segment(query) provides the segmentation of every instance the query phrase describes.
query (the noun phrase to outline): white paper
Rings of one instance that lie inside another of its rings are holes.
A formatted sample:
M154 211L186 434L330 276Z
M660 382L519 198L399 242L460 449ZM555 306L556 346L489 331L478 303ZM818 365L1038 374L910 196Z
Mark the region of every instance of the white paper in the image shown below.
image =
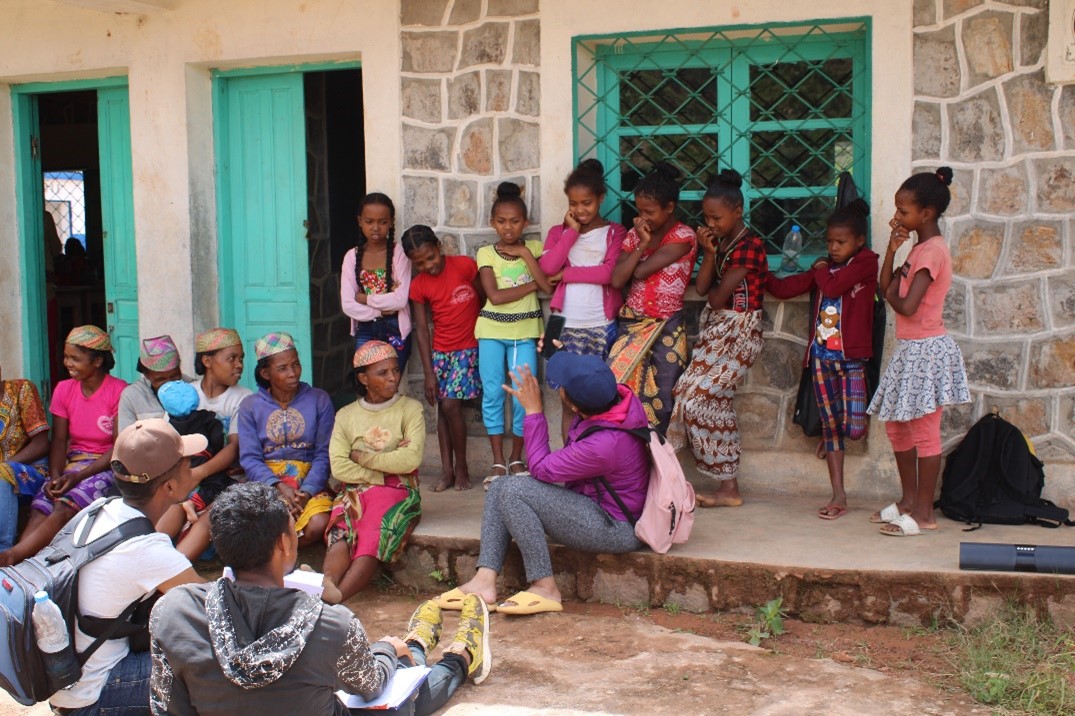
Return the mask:
M320 573L297 570L284 576L284 586L290 588L298 589L319 598L321 597L323 590L323 575ZM230 567L224 567L222 576L230 580L234 581L234 574Z
M421 684L430 672L430 668L423 666L406 667L397 669L379 698L366 702L361 696L346 693L342 690L335 693L347 708L359 708L383 710L398 708Z

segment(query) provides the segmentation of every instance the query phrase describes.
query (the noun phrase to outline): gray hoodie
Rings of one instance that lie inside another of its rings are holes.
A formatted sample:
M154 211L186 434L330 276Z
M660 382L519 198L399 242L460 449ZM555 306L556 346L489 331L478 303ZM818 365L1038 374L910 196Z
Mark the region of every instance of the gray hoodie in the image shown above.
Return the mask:
M330 606L301 591L285 588L241 587L222 579L207 584L185 585L169 591L154 607L150 624L153 665L150 703L153 714L231 714L242 713L275 714L348 714L333 692L340 689L369 698L379 695L396 667L395 649L382 642L369 643L360 622L345 606Z

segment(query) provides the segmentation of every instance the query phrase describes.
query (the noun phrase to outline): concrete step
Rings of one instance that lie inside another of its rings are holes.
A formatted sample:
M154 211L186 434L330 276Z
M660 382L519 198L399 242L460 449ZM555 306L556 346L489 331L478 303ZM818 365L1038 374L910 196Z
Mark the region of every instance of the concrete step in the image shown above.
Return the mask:
M557 581L565 599L628 605L676 604L686 611L749 610L779 596L790 615L809 621L923 626L948 619L970 624L989 616L1008 599L1028 603L1060 623L1075 624L1075 576L960 571L958 563L960 541L1072 546L1075 542L1075 528L1047 529L1032 525L1014 526L987 525L973 532L964 532L966 526L939 516L939 530L911 538L884 537L867 518L884 504L851 501L851 510L837 521L823 521L815 515L824 498L749 493L742 508L698 509L691 541L661 556L647 550L621 555L591 555L554 545L551 550ZM394 581L430 595L467 580L473 574L478 553L483 493L478 485L471 491L432 493L433 478L423 478L423 517L401 559L391 569ZM500 594L505 597L525 584L520 555L514 548L503 572ZM697 483L698 489L712 490L712 484Z

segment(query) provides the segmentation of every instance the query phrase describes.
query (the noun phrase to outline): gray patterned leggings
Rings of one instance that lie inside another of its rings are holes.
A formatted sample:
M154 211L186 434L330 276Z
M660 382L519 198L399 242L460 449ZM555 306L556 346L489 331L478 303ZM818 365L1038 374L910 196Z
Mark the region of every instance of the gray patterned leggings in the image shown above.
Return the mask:
M525 476L506 476L494 481L485 497L482 522L480 553L477 566L501 572L512 538L518 544L523 558L527 580L531 582L554 575L546 536L552 541L576 550L593 553L623 553L643 548L631 524L613 519L604 509L587 496Z

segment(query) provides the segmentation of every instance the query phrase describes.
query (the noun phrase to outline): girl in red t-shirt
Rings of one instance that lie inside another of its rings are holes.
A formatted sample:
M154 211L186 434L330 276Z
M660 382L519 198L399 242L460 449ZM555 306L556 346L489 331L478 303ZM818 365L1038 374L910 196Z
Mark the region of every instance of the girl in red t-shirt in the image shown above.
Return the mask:
M417 273L411 283L409 292L413 307L414 330L425 376L425 397L430 405L438 403L438 434L441 456L442 476L433 489L437 493L453 485L457 491L471 488L466 453L466 427L463 419L461 401L476 398L481 394L481 382L478 370L478 347L474 329L484 297L475 261L465 255L446 256L433 229L424 225L415 225L402 234L401 244ZM431 342L427 306L432 313L433 333Z
M719 481L719 487L710 495L698 495L697 503L704 507L742 505L737 482L741 447L733 401L736 389L746 375L763 346L761 326L763 300L768 271L766 252L762 240L745 225L743 214L742 176L736 171L729 169L721 172L705 193L702 204L705 225L698 228L697 238L705 254L696 281L697 292L708 298L699 320L700 330L690 365L677 383L673 392L675 404L669 436L676 447L691 446L699 473Z
M637 216L623 243L622 251L612 275L612 287L619 289L628 286L626 303L619 312L618 337L609 352L608 362L618 382L626 385L641 399L650 424L665 432L672 412L672 389L687 364L687 340L682 318L684 295L689 282L697 250L694 231L676 218L679 195L678 170L663 162L657 164L655 170L640 180L634 190Z

